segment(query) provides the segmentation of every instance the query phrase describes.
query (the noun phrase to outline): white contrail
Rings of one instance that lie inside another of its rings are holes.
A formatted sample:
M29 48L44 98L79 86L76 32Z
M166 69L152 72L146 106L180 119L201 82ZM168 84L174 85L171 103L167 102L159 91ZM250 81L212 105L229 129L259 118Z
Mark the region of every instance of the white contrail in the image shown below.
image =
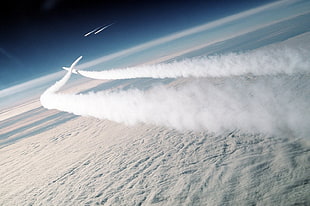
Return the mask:
M94 33L95 34L97 34L105 29L106 29L112 25L115 23L113 23L108 25L107 25L103 27Z
M99 29L100 28L102 27L98 27L85 34L84 35L85 37L93 33Z
M282 134L306 137L309 133L310 129L308 124L310 119L309 98L310 94L309 79L301 76L287 76L271 79L260 79L248 81L244 79L238 79L228 78L218 82L210 80L196 80L188 84L175 88L167 88L163 86L155 87L149 90L145 91L134 89L116 92L103 92L83 94L67 94L51 92L44 93L41 97L41 102L44 107L50 109L56 109L72 113L77 115L90 116L102 119L108 119L114 121L131 125L142 122L155 125L171 127L181 130L208 130L214 132L218 132L238 129L248 132L260 132L270 134ZM69 72L60 82L64 84L71 72Z
M309 58L310 54L309 50L283 48L271 49L262 48L255 51L244 53L233 53L217 56L204 57L189 59L168 63L164 63L152 65L144 65L135 67L102 71L87 71L74 69L73 73L94 79L108 79L112 80L119 79L144 78L168 78L191 77L224 77L229 76L252 75L256 76L263 75L286 74L290 74L298 72L309 72L310 62ZM67 70L69 68L63 68Z
M82 58L82 56L79 57L73 62L69 68L66 67L66 68L68 71L66 75L59 81L57 82L52 86L48 88L45 92L46 93L54 93L60 90L65 84L69 79L71 76L73 70L76 65Z
M106 29L114 24L115 23L111 23L111 24L105 26L101 26L96 28L85 34L84 35L85 37L88 36L93 33L96 34L97 34L105 29Z
M84 116L91 116L102 119L107 119L121 123L132 124L141 122L175 128L182 130L205 130L216 132L239 129L248 132L260 132L275 135L289 135L299 137L308 137L310 130L309 126L310 118L310 89L309 68L309 60L302 55L288 50L280 53L267 51L263 52L251 52L244 54L242 58L238 60L238 54L221 57L215 58L216 69L227 68L218 72L223 78L196 78L187 84L174 87L157 86L145 91L134 89L116 92L105 91L96 93L92 92L85 94L67 94L59 93L59 89L67 82L71 74L70 68L66 76L43 93L40 99L43 106L49 109L56 109ZM257 69L256 73L266 75L248 79L241 76L234 76L233 69L241 70L245 75L253 65ZM194 65L199 66L199 62L191 60L184 60L182 64L178 65L180 71L191 70ZM272 70L280 67L289 67L282 75ZM166 68L161 71L169 76L173 76ZM256 57L249 58L253 53ZM157 68L166 66L161 64ZM307 73L301 73L295 71L303 71ZM148 74L144 76L153 76Z

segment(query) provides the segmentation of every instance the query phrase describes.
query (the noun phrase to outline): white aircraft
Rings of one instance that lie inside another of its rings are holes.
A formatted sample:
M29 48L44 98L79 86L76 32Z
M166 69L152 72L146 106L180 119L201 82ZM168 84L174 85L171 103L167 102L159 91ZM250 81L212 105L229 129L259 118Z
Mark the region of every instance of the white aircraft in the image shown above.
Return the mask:
M85 37L88 36L93 33L96 34L100 33L100 32L114 24L115 23L111 23L111 24L105 26L101 26L96 28L93 30L89 32L84 35Z
M67 67L61 67L64 69L68 71L71 71L73 73L78 74L78 70L74 69L74 68L78 62L82 59L82 56L79 57L73 62L69 68Z

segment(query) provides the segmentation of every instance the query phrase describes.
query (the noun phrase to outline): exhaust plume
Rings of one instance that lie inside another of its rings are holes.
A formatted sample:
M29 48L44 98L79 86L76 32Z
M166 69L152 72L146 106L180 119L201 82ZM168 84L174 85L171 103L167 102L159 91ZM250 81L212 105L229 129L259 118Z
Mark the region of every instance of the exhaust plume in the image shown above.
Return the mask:
M161 78L198 77L222 77L246 75L253 75L257 76L262 75L289 74L308 71L310 66L310 62L309 58L310 54L309 50L284 48L272 49L268 49L264 48L246 53L231 53L223 55L187 59L180 61L176 61L169 63L165 63L150 65L144 65L135 67L102 71L93 71L73 70L73 72L89 78L98 79L108 79L112 80L121 79L144 78Z
M56 109L84 116L91 116L102 119L106 119L131 125L141 122L171 127L181 130L208 130L212 132L221 132L235 130L241 130L247 132L261 132L274 135L279 134L300 137L307 137L310 133L309 123L310 119L309 103L310 99L309 61L306 55L310 54L308 50L294 50L290 49L280 50L273 49L269 50L264 49L249 52L210 57L203 57L164 64L138 67L100 72L88 72L96 78L113 79L147 77L161 78L172 77L198 77L193 79L188 79L188 83L178 85L177 87L157 86L145 91L134 89L124 91L112 92L106 91L83 94L68 94L58 93L59 89L67 82L71 74L71 70L58 82L42 94L41 99L42 105L49 109Z

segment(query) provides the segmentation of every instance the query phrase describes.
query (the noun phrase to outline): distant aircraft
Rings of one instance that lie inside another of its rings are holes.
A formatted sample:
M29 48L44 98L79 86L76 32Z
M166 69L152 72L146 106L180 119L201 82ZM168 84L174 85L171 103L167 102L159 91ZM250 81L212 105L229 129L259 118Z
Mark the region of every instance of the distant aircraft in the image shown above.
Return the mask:
M93 33L102 27L98 27L93 30L89 32L84 35L85 37Z
M85 37L88 36L93 33L96 34L97 34L107 28L114 24L115 23L111 23L111 24L105 26L101 26L96 28L93 30L89 32L84 35Z

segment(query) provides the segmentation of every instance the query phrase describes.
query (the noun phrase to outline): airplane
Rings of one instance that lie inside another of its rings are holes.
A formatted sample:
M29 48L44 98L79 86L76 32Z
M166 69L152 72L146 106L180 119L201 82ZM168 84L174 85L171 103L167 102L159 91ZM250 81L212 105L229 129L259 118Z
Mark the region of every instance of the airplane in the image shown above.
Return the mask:
M93 33L96 34L100 33L100 32L114 24L115 23L111 23L111 24L105 26L101 26L96 28L85 34L84 35L85 37L88 36Z
M74 68L78 62L82 59L82 56L79 57L73 62L69 68L67 67L61 67L64 69L71 72L72 73L79 74L78 71L79 70L74 69Z

